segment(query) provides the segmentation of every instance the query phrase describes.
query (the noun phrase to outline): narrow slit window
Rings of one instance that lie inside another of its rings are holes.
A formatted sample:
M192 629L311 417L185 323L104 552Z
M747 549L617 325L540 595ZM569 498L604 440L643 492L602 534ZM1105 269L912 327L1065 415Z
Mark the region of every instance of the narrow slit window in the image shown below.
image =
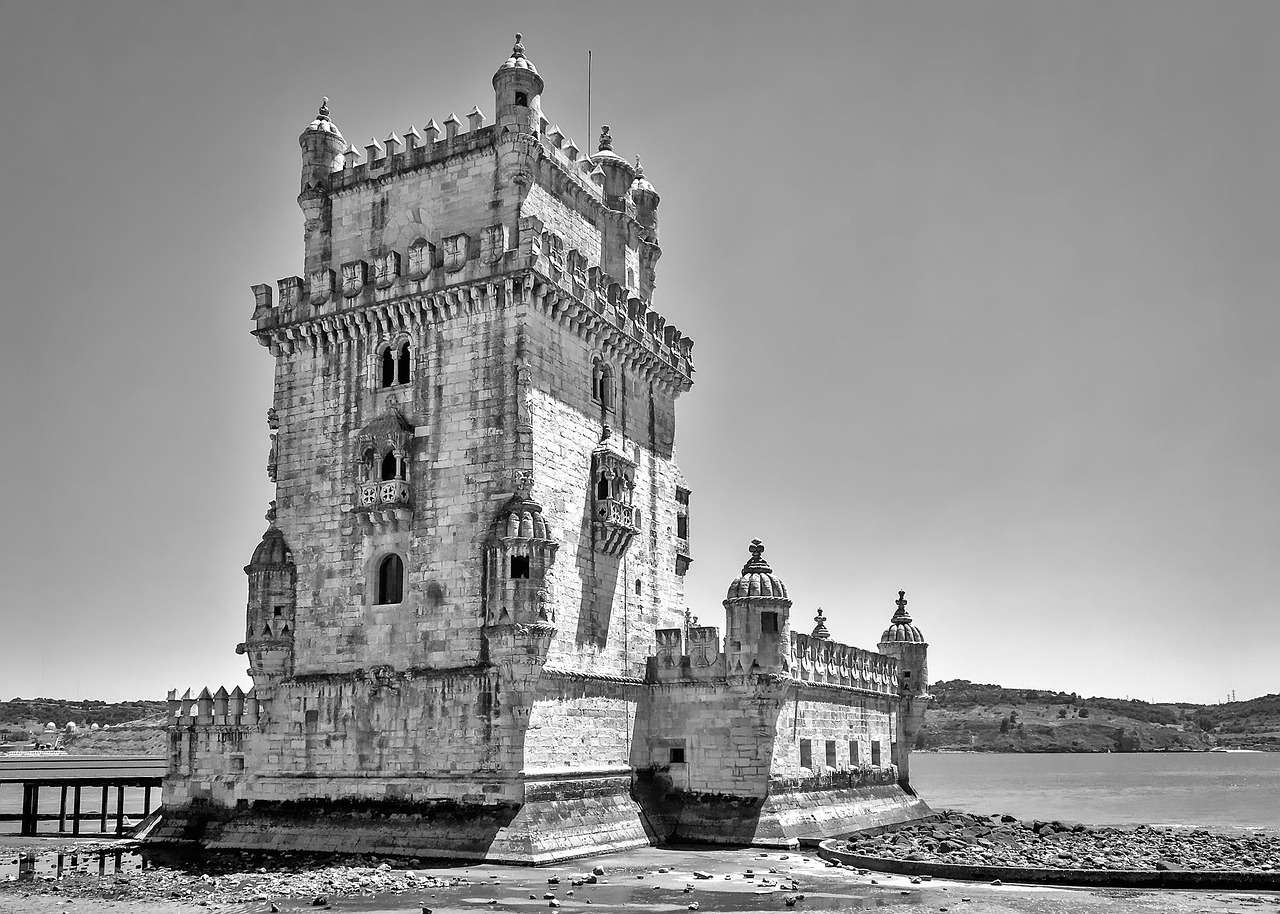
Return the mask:
M849 757L850 765L855 767L860 764L860 757L859 744L857 740L849 740Z
M826 766L834 769L837 765L837 748L835 740L827 740L825 744L825 758Z
M799 747L800 759L800 768L812 768L812 741L809 739L801 739Z
M871 740L871 765L874 767L880 767L881 763L881 745L879 740Z

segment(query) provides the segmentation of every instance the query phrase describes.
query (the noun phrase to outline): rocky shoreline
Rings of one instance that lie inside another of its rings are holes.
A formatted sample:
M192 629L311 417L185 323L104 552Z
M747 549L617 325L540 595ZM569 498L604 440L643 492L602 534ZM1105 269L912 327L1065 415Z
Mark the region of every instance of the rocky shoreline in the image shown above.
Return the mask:
M833 848L855 856L924 863L1063 869L1131 871L1175 871L1280 872L1280 836L1260 832L1238 835L1215 833L1200 829L1157 828L1143 825L1132 828L1094 826L1062 821L1022 821L1011 815L984 816L948 811L931 820L902 827L874 836L860 836L832 843Z

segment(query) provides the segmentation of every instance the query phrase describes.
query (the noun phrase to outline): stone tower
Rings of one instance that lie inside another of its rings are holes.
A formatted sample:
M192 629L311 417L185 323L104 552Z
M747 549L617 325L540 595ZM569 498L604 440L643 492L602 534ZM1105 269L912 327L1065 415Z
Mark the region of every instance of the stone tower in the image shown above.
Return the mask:
M223 805L351 801L467 804L500 821L512 858L538 856L515 814L575 788L575 771L631 818L631 843L646 843L628 796L637 693L658 630L683 619L689 491L674 459L675 400L692 385L691 341L651 308L657 257L657 191L639 171L616 154L607 127L594 155L586 154L542 113L544 82L518 40L493 77L495 124L479 110L368 143L363 156L343 139L326 101L300 137L303 274L255 287L254 334L276 362L268 471L277 486L270 527L248 568L250 595L245 642L258 728L212 767L235 777L171 779L172 802L207 798ZM184 768L199 773L201 746L186 746Z
M909 783L909 753L923 723L925 710L930 697L928 691L927 642L907 611L906 591L899 591L896 609L889 626L882 634L878 647L880 653L894 657L898 663L898 689L901 702L896 739L903 751L894 755L898 758L900 776L903 783Z
M656 287L659 194L641 168L618 155L609 126L588 156L543 114L544 82L518 40L493 77L495 124L478 109L366 143L363 156L343 139L326 101L301 136L302 274L255 286L254 335L275 360L267 473L276 486L268 526L249 563L244 653L254 688L171 694L164 822L150 838L215 847L337 851L538 863L675 839L794 846L801 840L917 818L929 809L906 788L906 755L924 706L923 640L885 636L882 654L791 630L791 599L755 541L724 602L727 635L685 613L683 577L690 564L690 491L675 461L675 403L692 385L691 341L651 307Z

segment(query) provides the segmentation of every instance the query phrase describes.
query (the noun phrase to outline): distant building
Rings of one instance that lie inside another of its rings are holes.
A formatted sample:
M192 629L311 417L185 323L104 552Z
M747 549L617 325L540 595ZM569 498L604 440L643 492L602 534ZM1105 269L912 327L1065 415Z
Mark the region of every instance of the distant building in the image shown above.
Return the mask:
M301 275L254 287L256 336L276 360L268 473L277 486L268 528L250 561L245 654L255 689L171 695L171 764L158 839L232 847L304 848L541 862L671 838L780 845L928 813L908 787L908 754L927 698L926 646L901 600L877 653L831 642L820 613L813 634L795 633L787 591L756 540L725 598L726 635L686 613L683 582L691 560L691 492L675 460L675 400L693 384L692 342L653 308L660 196L640 168L617 155L607 126L593 155L582 151L542 114L543 81L519 41L493 77L495 124L479 111L367 143L363 156L342 137L325 104L301 136L305 260Z

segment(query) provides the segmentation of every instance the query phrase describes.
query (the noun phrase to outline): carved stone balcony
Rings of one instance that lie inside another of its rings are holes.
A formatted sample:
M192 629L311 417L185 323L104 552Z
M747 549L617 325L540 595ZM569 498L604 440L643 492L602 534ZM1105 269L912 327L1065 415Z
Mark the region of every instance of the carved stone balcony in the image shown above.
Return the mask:
M635 535L639 532L640 520L639 509L616 498L596 499L596 516L593 522L593 530L596 551L615 556L621 556L626 551Z
M684 576L693 560L691 556L688 538L677 537L675 541L676 547L676 574L679 576Z
M358 499L358 512L367 528L397 528L402 524L407 524L411 517L410 490L407 480L394 479L388 480L363 482L359 484Z

